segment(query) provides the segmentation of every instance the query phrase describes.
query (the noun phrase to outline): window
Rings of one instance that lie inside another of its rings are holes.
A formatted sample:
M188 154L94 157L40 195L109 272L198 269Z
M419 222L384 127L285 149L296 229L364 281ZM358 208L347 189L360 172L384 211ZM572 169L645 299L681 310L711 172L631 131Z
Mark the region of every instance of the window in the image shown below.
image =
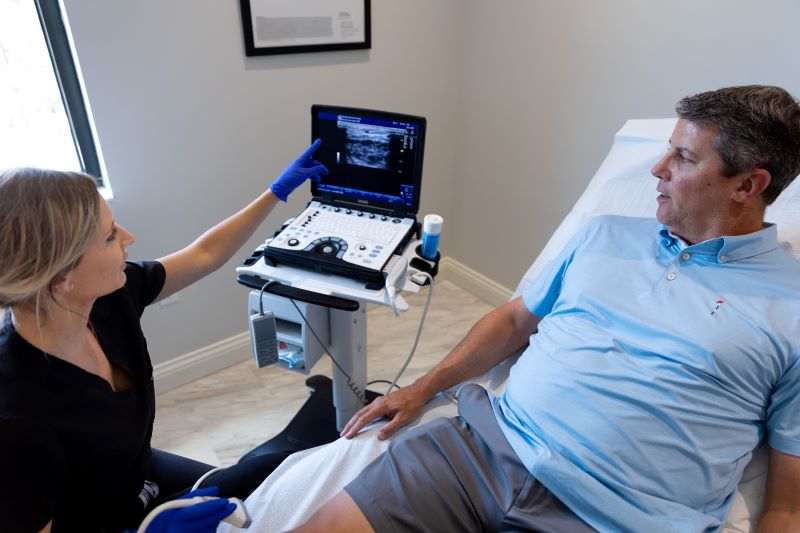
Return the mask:
M83 171L96 177L100 188L109 193L88 107L85 99L79 74L58 0L0 0L0 147L0 168L31 166Z

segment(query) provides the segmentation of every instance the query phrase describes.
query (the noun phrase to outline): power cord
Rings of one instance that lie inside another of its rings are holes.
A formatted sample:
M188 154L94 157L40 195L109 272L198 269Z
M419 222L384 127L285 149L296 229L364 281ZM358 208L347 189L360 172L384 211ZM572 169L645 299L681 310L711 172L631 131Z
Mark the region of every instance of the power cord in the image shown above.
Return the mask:
M279 282L275 280L268 280L262 287L259 294L259 313L262 317L264 315L263 302L263 295L265 290L271 286L279 284Z
M434 284L434 278L429 274L425 272L419 273L430 281L430 287L414 343L410 352L404 363L385 393L387 395L395 388L401 388L396 384L407 368L414 355L418 345L429 308L433 292ZM329 352L325 349L325 353L330 357L332 361L347 379L348 386L353 392L362 404L366 406L367 402L365 393L360 390L350 377L341 367ZM294 301L290 297L289 300L294 306L309 329L316 339L324 349L324 345L308 321ZM369 383L385 382L389 384L388 380L378 380Z
M317 341L323 349L325 354L330 358L333 363L346 378L348 387L353 393L362 405L367 405L368 402L364 391L361 391L357 385L325 347L325 345L321 340L300 309L292 298L288 298L297 311L300 316Z
M434 285L434 278L429 274L421 271L418 275L424 276L430 283L430 285L424 309L421 317L420 322L412 348L407 358L395 377L390 383L388 380L376 380L367 384L383 382L390 384L385 394L387 395L395 388L401 388L396 384L407 368L415 353L418 345L429 308L433 293ZM355 382L330 353L294 300L293 298L287 297L325 353L336 367L346 378L348 387L353 393L362 405L367 405L368 401L366 396L366 392L361 390ZM263 314L263 303L262 299L264 290L270 286L279 282L270 279L262 288L259 298L259 305L260 313ZM392 305L393 311L397 314L396 307Z
M373 380L368 382L366 385L367 387L374 384L379 383L391 384L392 382L388 380L380 379L376 379L378 380Z
M324 352L338 369L346 378L348 387L360 402L364 405L368 404L365 392L361 391L357 385L326 348L325 344L316 333L311 325L294 300L290 297L285 297L291 302L306 325L322 348ZM263 316L263 294L266 289L271 286L280 283L275 280L269 280L263 285L259 295L259 312Z
M420 272L420 274L426 277L430 283L430 287L416 336L412 349L400 370L391 383L385 394L388 395L395 387L400 388L395 385L406 369L412 358L415 352L419 342L433 292L434 284L434 280L432 276L425 272Z
M227 469L229 467L217 467L210 470L201 476L194 484L190 490L190 492L199 489L201 484L209 477L217 472Z

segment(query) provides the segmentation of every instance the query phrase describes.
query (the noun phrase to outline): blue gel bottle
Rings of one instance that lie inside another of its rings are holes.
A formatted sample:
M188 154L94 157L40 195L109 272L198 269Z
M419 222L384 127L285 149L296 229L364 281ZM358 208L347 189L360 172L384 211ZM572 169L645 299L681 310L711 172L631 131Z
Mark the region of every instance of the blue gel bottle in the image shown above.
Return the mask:
M435 214L429 214L424 217L422 239L422 247L421 249L423 258L433 261L435 261L438 251L440 236L443 224L443 218Z

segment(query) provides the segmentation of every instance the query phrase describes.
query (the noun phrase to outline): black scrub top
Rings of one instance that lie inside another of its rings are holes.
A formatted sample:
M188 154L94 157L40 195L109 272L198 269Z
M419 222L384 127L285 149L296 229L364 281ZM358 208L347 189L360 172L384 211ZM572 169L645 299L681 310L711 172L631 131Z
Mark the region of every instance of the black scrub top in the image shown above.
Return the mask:
M113 531L137 527L144 508L139 496L150 469L150 446L155 410L155 399L151 363L140 323L141 312L160 294L165 278L164 267L158 262L126 263L127 280L124 287L96 301L89 319L109 362L131 375L132 383L130 390L115 392L105 380L70 363L44 353L27 342L13 328L10 312L5 312L0 327L0 519L0 532L38 531L53 519L53 531Z

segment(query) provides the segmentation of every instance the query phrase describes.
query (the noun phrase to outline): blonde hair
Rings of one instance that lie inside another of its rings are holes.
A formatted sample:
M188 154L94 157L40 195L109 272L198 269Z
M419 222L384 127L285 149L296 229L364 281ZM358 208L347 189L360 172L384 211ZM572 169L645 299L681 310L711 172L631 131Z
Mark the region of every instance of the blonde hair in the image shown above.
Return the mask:
M34 168L14 168L0 173L0 308L15 306L35 306L38 315L40 294L54 282L62 278L78 263L98 230L100 214L100 201L95 180L87 174Z

